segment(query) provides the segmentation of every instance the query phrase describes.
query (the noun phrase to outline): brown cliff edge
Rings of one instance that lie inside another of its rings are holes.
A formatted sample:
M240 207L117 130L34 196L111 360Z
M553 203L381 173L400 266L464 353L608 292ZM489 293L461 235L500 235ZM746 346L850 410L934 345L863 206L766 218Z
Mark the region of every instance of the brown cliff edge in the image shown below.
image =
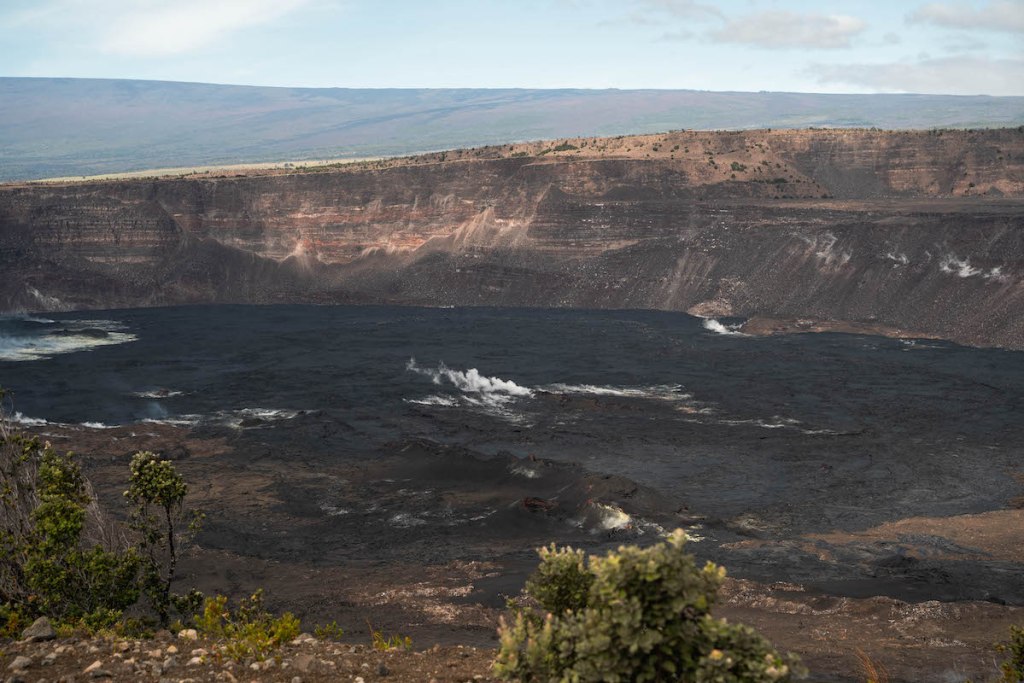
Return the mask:
M706 132L561 140L434 153L413 157L284 170L201 174L177 177L0 186L0 264L9 275L0 285L0 308L7 310L60 310L202 303L366 303L656 309L860 325L881 331L896 329L973 344L1024 349L1024 130L923 131L821 130Z

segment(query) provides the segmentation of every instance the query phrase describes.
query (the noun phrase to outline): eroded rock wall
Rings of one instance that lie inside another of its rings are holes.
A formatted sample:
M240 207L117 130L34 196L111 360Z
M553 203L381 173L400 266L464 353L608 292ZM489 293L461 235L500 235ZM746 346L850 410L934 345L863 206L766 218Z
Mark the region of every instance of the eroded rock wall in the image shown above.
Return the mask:
M466 150L330 169L230 177L196 177L0 187L0 305L7 309L97 308L203 302L381 302L451 305L630 307L689 311L706 315L753 315L867 322L974 343L1024 348L1024 130L932 132L826 131L681 132L662 135L571 140Z

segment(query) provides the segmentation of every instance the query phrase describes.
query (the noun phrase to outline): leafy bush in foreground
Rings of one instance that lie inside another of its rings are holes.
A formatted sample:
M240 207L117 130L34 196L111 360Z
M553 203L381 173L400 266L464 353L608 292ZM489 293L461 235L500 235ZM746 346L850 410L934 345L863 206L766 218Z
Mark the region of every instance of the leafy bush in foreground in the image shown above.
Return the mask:
M766 640L750 628L711 617L710 611L726 571L711 563L698 570L692 557L684 552L685 532L678 530L666 541L645 549L626 545L604 557L584 555L580 550L548 548L540 550L541 565L527 584L526 593L537 606L517 609L511 622L504 619L499 629L500 647L494 667L497 676L507 680L577 683L591 681L625 682L658 681L684 681L730 683L791 681L795 665L778 655Z
M112 547L100 542L103 530L87 482L71 453L61 454L35 437L28 437L12 429L0 413L0 602L1 630L10 631L29 619L43 614L64 621L106 622L137 601L140 558L133 549Z
M300 634L300 621L287 611L277 618L263 607L262 590L258 590L249 599L241 600L234 612L229 608L227 598L223 596L206 598L201 615L197 616L195 623L197 631L209 637L221 640L224 653L237 661L252 657L258 660L266 659L271 652Z
M7 418L0 388L0 636L12 637L36 616L48 616L60 628L96 632L110 629L147 630L146 624L138 619L124 620L123 612L136 604L145 592L163 625L168 622L168 610L174 606L184 615L191 615L202 601L195 591L185 596L172 595L170 589L182 543L188 541L198 528L199 516L183 531L183 503L188 487L170 461L162 460L151 453L139 453L132 459L127 497L133 504L131 532L106 519L97 506L87 479L73 454L60 452L15 428Z

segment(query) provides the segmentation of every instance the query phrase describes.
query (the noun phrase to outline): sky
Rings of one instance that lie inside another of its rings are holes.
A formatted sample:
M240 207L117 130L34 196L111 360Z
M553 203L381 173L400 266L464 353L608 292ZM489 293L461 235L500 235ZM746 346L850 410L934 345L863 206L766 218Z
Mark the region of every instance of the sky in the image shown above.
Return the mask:
M871 93L902 92L972 95L1024 95L1024 0L995 0L924 2L913 0L726 0L715 2L696 0L0 0L0 76L122 78L301 87L433 87L627 88Z

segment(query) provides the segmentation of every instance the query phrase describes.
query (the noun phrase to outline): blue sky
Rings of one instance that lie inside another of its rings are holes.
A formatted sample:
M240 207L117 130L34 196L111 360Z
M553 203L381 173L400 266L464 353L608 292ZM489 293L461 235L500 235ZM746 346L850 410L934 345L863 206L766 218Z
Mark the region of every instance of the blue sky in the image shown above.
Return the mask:
M960 94L1024 95L1024 0L919 1L739 0L716 2L681 0L1 0L0 5L0 75L150 79L281 86L338 87L480 87L679 88L712 90L836 92L918 92Z

